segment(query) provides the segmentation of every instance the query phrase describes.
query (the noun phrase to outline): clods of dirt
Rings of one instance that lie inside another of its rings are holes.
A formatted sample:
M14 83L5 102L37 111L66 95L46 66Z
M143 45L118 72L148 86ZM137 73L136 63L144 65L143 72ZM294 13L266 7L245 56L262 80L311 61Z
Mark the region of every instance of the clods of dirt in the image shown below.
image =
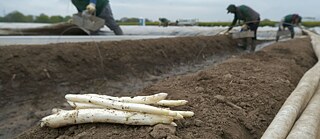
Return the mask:
M304 73L315 64L317 60L313 52L309 38L305 38L276 43L256 53L235 56L213 67L190 74L185 75L168 77L157 83L147 87L134 94L141 95L148 95L160 92L168 93L168 99L184 99L189 101L188 105L174 108L178 110L190 110L195 112L195 117L177 121L178 126L174 129L163 125L151 126L131 126L115 124L87 124L70 126L54 129L36 125L22 134L17 138L123 138L213 138L222 139L237 138L241 139L260 138L286 99L294 89ZM234 41L223 36L211 37L181 38L143 41L132 44L132 41L124 42L101 43L103 47L99 47L103 58L105 70L101 70L99 56L92 56L96 51L87 48L93 45L84 45L65 44L56 48L52 47L32 46L37 49L42 49L46 53L55 52L51 55L47 55L36 59L37 66L22 60L28 59L27 52L31 52L36 49L29 49L25 47L11 47L22 53L18 55L16 51L0 55L0 59L6 59L16 64L11 64L7 62L1 61L10 67L6 70L0 70L1 77L6 77L1 81L6 83L12 79L12 72L19 76L14 78L20 83L18 88L14 88L7 85L3 86L6 93L16 94L15 100L27 92L38 99L31 99L34 104L24 108L34 108L34 111L50 109L55 106L68 108L62 104L64 93L87 93L93 91L102 94L128 95L131 93L114 93L106 92L103 84L108 82L100 82L94 79L104 77L124 81L126 77L141 77L146 73L155 76L162 72L168 71L172 65L204 58L217 52L221 54L236 52ZM45 74L38 74L42 71L41 65L46 67L53 79L47 79ZM121 47L116 47L117 43L126 44ZM13 103L5 106L19 105ZM150 45L158 41L157 45ZM17 56L10 58L10 54ZM207 50L199 50L200 47Z
M201 68L204 61L209 61L209 65L223 60L241 52L235 48L236 44L233 40L225 36L216 36L214 37L191 37L169 38L146 40L124 41L108 42L68 43L44 45L16 46L12 46L0 47L0 93L1 97L0 106L0 137L7 138L14 136L29 128L34 125L54 107L68 109L69 107L63 99L65 94L70 93L76 94L81 93L93 93L113 95L113 96L136 95L137 91L161 79L174 75L181 74Z
M155 139L169 138L168 137L170 136L171 138L175 138L174 137L176 133L176 127L169 125L157 124L159 125L156 125L154 126L152 131L150 133L151 137Z

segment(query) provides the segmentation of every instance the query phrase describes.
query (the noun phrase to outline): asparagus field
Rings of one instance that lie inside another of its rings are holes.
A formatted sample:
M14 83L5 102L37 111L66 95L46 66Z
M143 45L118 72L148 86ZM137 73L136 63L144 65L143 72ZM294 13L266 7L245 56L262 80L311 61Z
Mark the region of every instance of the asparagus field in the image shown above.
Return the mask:
M250 139L261 137L287 98L297 85L303 74L318 61L312 49L311 39L307 37L278 42L253 53L249 53L236 47L238 42L227 36L200 36L198 37L185 37L127 41L48 44L50 45L12 46L0 47L0 90L1 94L0 133L0 138L66 138L185 138ZM195 116L188 118L175 120L176 126L161 124L153 126L144 126L101 123L72 125L58 128L40 127L41 118L50 115L52 108L73 109L64 99L65 94L97 94L115 96L145 96L163 92L168 93L168 100L188 100L187 105L175 107L176 111L193 111Z

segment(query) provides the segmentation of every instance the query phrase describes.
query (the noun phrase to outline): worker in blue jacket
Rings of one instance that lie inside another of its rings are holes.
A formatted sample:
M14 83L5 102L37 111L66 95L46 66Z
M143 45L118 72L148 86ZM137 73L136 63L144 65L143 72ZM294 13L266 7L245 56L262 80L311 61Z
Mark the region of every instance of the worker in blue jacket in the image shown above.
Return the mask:
M77 8L78 12L82 12L86 10L91 14L94 14L101 18L105 20L105 25L111 29L116 35L123 35L123 31L122 30L116 22L113 16L109 2L109 0L72 0L72 2L75 6Z

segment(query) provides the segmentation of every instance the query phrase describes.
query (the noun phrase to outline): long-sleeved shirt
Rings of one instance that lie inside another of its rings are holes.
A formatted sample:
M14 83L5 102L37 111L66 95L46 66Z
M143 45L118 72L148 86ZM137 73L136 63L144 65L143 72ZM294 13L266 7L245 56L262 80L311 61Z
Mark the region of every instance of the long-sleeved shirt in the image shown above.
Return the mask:
M96 15L100 15L100 14L105 6L109 3L109 0L72 0L72 2L76 7L79 12L81 12L85 10L86 10L87 5L91 3L94 3L96 6Z
M243 5L239 6L238 6L235 13L234 19L231 25L232 26L234 26L238 20L241 20L245 22L254 22L259 20L260 18L260 17L259 13L258 13L251 8L247 6Z
M284 23L295 24L299 24L301 20L300 18L302 18L297 14L290 14L284 17Z

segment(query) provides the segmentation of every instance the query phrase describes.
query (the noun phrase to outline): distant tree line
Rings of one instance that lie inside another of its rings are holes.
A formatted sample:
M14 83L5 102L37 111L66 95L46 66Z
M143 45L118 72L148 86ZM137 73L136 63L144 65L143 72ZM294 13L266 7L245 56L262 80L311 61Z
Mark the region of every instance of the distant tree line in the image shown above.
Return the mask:
M59 15L49 16L43 13L37 16L29 15L25 15L22 13L18 11L14 11L10 13L9 13L3 17L1 15L0 18L0 22L23 22L40 23L54 23L65 22L72 18L70 17L72 16L66 16L64 17ZM125 17L118 20L117 21L117 22L128 23L132 23L134 22L139 23L139 18L131 17L132 18ZM146 22L152 22L151 20L147 19L146 18Z
M10 13L9 13L3 17L0 16L0 22L23 22L46 23L54 23L65 22L72 18L70 17L72 16L66 16L64 17L59 15L49 16L43 13L38 16L29 15L25 15L18 11L14 11Z
M128 18L130 17L124 17L119 20L115 20L118 22L128 23L139 22L140 18L132 17ZM153 22L149 19L145 19L145 22Z

